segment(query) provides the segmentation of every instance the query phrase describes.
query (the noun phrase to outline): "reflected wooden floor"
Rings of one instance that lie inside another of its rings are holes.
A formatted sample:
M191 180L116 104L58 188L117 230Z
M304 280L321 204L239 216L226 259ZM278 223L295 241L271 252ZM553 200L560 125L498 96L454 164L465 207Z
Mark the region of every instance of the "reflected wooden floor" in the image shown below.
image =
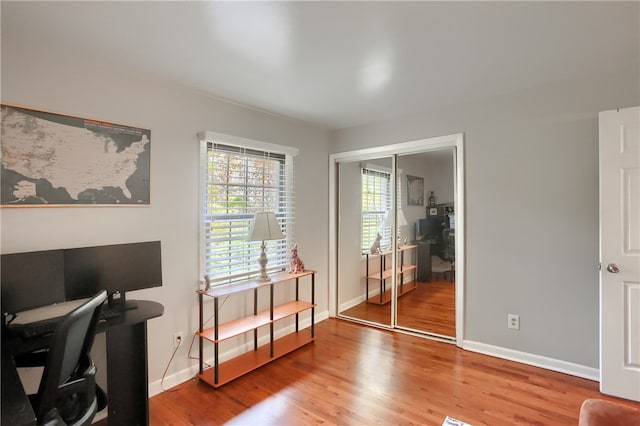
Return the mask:
M455 337L455 283L448 281L434 281L426 283L419 282L415 290L404 295L399 299L398 308L398 325L409 329L418 330L445 336ZM381 306L364 302L343 312L342 315L373 322L389 325L391 304Z
M316 341L218 389L213 388L194 379L150 399L150 426L187 425L199 426L226 425L441 425L447 415L474 425L549 425L560 426L577 424L581 404L585 399L594 397L622 401L600 395L596 382L463 350L454 345L330 318L316 325ZM636 407L640 405L623 401Z

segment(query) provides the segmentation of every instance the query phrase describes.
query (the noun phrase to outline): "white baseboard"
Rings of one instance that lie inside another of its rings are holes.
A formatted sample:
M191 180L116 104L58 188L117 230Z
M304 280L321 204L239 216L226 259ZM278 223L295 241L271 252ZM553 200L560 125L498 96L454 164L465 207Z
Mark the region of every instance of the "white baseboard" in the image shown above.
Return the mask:
M366 300L364 296L359 296L355 298L345 302L339 305L339 312L342 312L347 310L365 301Z
M599 369L533 354L510 349L467 340L463 340L463 349L499 358L517 362L542 368L579 377L595 381L600 381L600 373Z
M344 302L339 305L339 312L343 312L347 310L364 302L369 299L372 299L380 294L380 288L373 285L369 292L368 298L363 295L358 296L350 300Z
M194 364L187 368L165 377L164 382L160 379L149 383L149 397L152 397L189 380L197 375L199 368L197 360L193 360ZM252 350L252 344L248 343L239 346L220 354L219 361L223 362L245 352ZM278 330L275 334L275 339L296 331L293 324L285 328ZM320 313L315 313L315 324L329 318L328 310ZM301 330L310 327L310 318L305 320L301 320L299 326ZM259 346L268 343L268 336L264 336L259 342ZM204 361L209 364L213 364L213 359L208 359Z

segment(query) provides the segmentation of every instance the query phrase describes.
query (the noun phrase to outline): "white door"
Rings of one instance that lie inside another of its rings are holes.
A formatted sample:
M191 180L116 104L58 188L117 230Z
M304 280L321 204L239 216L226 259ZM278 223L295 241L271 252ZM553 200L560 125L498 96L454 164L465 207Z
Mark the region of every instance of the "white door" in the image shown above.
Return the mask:
M601 112L599 116L600 199L600 379L600 389L602 393L613 395L640 402L640 107L610 111Z

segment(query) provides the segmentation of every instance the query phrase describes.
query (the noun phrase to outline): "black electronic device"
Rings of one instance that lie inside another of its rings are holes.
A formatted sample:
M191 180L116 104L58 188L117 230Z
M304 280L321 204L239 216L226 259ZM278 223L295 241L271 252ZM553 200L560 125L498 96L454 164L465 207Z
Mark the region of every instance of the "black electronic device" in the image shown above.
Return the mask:
M430 250L430 254L440 255L444 247L443 230L447 225L445 216L434 215L432 216L428 216L424 219L419 219L418 224L417 237L417 241L427 242L431 245Z
M440 216L429 216L424 219L419 219L418 224L418 232L417 230L419 240L436 240L441 237L444 221L444 217Z
M131 291L162 286L161 245L160 241L146 242L99 246L69 249L65 250L65 292L67 299L77 299L87 297L101 290L107 290L109 307L120 309L130 309L136 306L126 300L126 293Z
M156 241L64 249L2 254L0 260L2 299L2 312L11 314L57 303L91 297L102 290L107 290L110 308L122 310L132 308L136 305L126 301L126 293L130 291L162 286L161 241Z
M2 300L2 313L14 313L65 301L64 270L64 257L63 250L47 250L41 251L5 254L0 257L0 277Z

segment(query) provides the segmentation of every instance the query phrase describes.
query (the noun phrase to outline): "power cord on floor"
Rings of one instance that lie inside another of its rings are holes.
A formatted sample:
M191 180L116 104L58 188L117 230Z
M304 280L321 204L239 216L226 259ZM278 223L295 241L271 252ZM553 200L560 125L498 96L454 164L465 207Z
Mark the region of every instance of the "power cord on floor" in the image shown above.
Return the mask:
M163 384L168 370L179 348L181 347L182 343L182 338L181 336L177 336L176 338L178 342L164 371L161 380L160 386L163 392L164 391L170 391L172 390L165 389Z
M193 356L191 353L193 346L195 342L195 338L197 337L197 330L193 335L192 339L188 352L188 358L191 359L195 360L199 360L199 357ZM227 295L222 301L219 306L218 308L218 312L219 312L226 302L228 300L229 296ZM216 315L211 315L207 320L203 322L203 327L207 325L214 317ZM207 367L211 367L211 365L210 365L203 361L203 362Z
M193 335L190 346L188 352L188 358L191 359L195 360L199 360L201 358L192 355L191 352L197 336L197 332L196 331ZM203 364L207 367L211 367L211 365L203 361Z
M178 350L182 345L183 342L181 337L177 335L178 344L177 344L163 373L160 384L162 391L173 391L164 388L164 381L168 370ZM199 357L195 357L191 355L191 352L197 336L197 332L194 332L192 338L189 348L187 357L190 359L199 360ZM218 312L223 307L229 296L226 296L223 300L218 309ZM214 315L211 315L207 320L203 322L203 326L209 323L213 319ZM211 365L203 361L204 365L207 367L211 367Z

